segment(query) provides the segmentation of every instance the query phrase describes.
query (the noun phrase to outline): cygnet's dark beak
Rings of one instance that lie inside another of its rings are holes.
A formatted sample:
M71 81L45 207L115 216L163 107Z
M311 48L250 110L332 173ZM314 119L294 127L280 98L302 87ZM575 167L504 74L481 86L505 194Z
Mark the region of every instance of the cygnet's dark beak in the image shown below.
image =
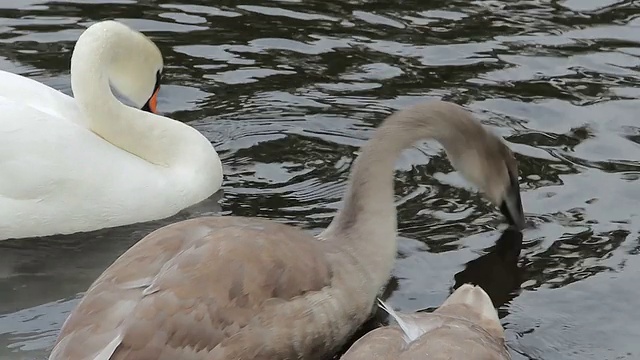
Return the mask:
M519 230L523 230L525 226L525 218L520 193L519 185L517 175L510 174L510 184L500 208L501 213L506 217L509 224L516 227Z

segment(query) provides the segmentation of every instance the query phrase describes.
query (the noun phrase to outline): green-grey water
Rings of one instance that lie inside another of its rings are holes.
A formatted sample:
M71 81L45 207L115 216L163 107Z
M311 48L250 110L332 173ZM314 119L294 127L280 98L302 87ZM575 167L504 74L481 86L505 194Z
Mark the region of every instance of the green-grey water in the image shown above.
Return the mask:
M513 359L640 359L640 217L640 119L640 4L636 1L594 0L532 1L340 1L334 0L240 1L24 0L0 2L0 69L28 76L70 94L69 61L75 40L90 23L111 17L146 33L161 49L165 59L165 76L158 109L167 116L192 124L212 141L221 156L226 174L223 192L171 219L76 235L0 242L0 359L45 359L63 322L89 284L120 254L150 231L170 222L210 213L259 216L301 226L315 233L327 225L340 203L349 169L358 149L388 113L428 98L439 98L462 104L508 141L519 159L523 202L530 227L521 234L503 233L502 216L455 173L438 145L427 141L404 153L397 163L397 192L400 241L398 258L387 293L390 304L404 311L436 308L462 281L482 284L497 305Z

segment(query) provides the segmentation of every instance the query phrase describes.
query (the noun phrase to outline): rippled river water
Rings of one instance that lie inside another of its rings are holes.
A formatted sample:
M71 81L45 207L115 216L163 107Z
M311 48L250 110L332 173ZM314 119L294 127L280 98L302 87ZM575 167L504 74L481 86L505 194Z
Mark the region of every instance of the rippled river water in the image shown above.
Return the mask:
M400 242L398 258L387 294L393 307L408 311L437 307L461 282L472 281L483 285L498 307L513 359L639 359L640 355L640 116L640 3L636 1L594 0L542 1L380 1L332 0L242 1L14 0L0 2L0 69L26 75L70 94L69 62L74 42L86 26L100 19L116 18L149 35L161 47L167 65L158 108L167 116L192 124L212 141L222 158L226 174L223 193L168 220L63 237L0 242L0 359L45 359L67 314L91 282L120 254L151 230L173 221L209 213L261 216L318 231L326 226L340 202L348 172L357 150L388 113L427 98L441 98L464 105L507 140L519 158L523 202L530 226L521 234L503 233L502 216L470 188L452 169L438 144L424 143L404 153L396 168Z

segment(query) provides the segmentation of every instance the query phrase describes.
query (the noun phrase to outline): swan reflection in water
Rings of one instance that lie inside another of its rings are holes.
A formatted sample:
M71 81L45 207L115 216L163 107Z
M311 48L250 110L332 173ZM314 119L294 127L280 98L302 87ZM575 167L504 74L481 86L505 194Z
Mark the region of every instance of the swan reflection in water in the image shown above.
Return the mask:
M489 296L493 303L494 307L498 308L512 300L516 296L522 282L523 276L523 269L518 266L518 262L522 247L523 236L521 232L509 226L501 235L494 245L488 248L486 254L468 262L463 270L454 275L455 283L451 292L466 283L480 286Z

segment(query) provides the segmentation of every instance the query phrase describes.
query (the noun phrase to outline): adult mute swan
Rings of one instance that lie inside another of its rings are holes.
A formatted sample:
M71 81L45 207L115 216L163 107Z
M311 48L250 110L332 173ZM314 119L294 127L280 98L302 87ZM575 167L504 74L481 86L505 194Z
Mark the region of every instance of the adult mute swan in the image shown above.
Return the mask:
M139 107L154 112L163 64L161 53L155 44L142 34L116 21L104 21L91 25L78 39L71 60L71 82L74 99L31 79L0 71L0 202L0 239L66 234L165 218L208 197L220 188L222 180L221 162L210 142L194 128L172 119L124 105L111 92L110 83Z
M366 334L352 345L348 351L342 356L340 360L510 360L511 357L505 345L504 331L491 300L481 287L465 284L460 287L436 310L432 313L401 314L396 312L380 300L380 306L394 318L398 325L378 328Z
M354 163L343 205L328 228L317 237L294 227L262 219L227 216L197 218L172 224L152 232L119 257L91 286L64 324L50 359L55 360L104 359L118 360L131 359L325 359L336 351L372 313L376 296L389 279L396 254L396 210L394 204L394 162L401 151L419 140L433 138L442 143L452 162L458 170L481 189L492 203L505 209L519 228L525 224L517 179L517 165L512 153L501 139L487 131L463 108L454 104L437 101L423 103L390 116L363 147L360 155Z

